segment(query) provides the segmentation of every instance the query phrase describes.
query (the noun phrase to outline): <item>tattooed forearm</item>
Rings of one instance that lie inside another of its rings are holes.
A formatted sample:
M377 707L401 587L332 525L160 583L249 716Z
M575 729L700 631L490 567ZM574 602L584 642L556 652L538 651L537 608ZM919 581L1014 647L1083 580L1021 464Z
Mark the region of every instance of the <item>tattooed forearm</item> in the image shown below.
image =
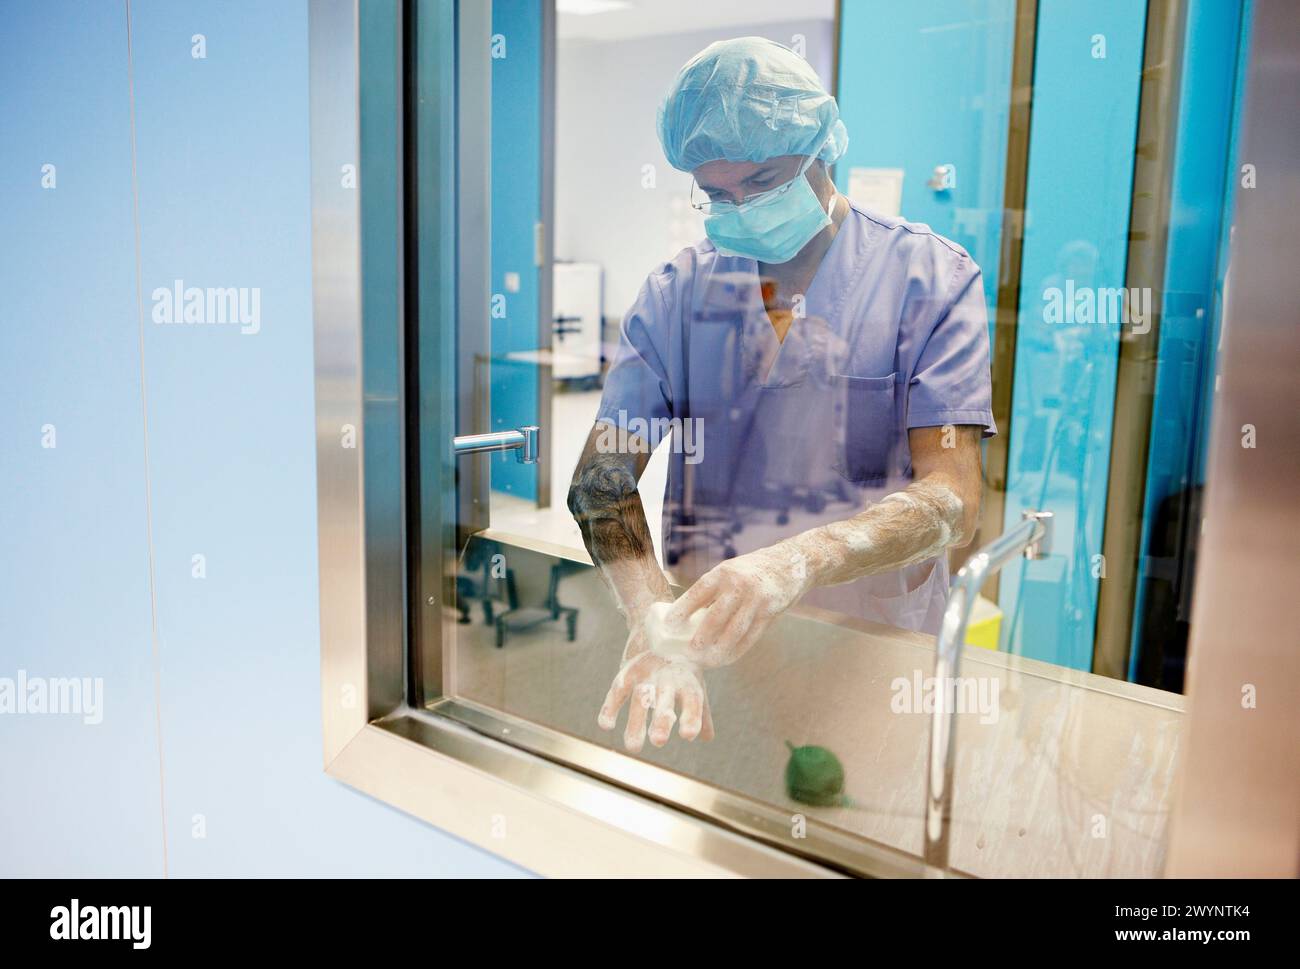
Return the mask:
M573 476L567 503L581 530L584 542L603 579L609 586L620 610L630 622L637 622L651 602L672 597L668 582L655 557L651 535L637 486L638 457L634 454L604 454L595 449L596 436L594 432Z
M599 565L625 558L638 558L652 553L652 542L633 472L627 465L627 459L619 455L594 455L578 467L568 494L568 506L581 528L584 540L594 561Z

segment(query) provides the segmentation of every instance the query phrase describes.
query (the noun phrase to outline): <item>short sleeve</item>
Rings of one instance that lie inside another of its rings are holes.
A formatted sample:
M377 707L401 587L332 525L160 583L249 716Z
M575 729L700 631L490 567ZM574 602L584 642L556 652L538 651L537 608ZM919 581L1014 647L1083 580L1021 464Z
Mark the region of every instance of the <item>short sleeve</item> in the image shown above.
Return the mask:
M642 286L634 303L625 316L620 328L620 341L615 360L606 377L601 401L596 420L644 433L643 429L659 427L672 415L672 388L666 364L672 324L670 303L658 274L651 274ZM658 445L657 435L651 435L651 445Z
M952 296L944 305L921 350L909 382L907 428L949 425L981 425L985 437L994 436L996 429L991 410L991 377L987 314L981 272L970 257L962 253L956 262L947 290Z

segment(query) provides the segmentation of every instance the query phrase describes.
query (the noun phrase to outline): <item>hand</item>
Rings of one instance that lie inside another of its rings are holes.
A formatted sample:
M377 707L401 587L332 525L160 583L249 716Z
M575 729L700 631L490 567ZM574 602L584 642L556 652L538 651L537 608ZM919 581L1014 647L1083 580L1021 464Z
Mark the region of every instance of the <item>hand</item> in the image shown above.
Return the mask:
M798 548L786 541L720 563L703 576L675 602L665 618L671 623L684 623L699 610L704 609L705 613L687 650L687 657L705 670L734 663L759 640L773 620L801 598L810 588L807 559Z
M649 651L643 622L635 622L625 648L622 665L604 701L598 719L599 726L605 730L614 730L621 706L630 699L628 717L624 735L624 747L631 752L641 751L646 737L648 712L653 708L654 714L649 726L649 739L654 746L661 747L666 744L677 721L676 706L680 702L681 716L677 731L684 740L693 741L697 736L707 741L713 739L714 731L705 685L698 667L681 657L664 658Z

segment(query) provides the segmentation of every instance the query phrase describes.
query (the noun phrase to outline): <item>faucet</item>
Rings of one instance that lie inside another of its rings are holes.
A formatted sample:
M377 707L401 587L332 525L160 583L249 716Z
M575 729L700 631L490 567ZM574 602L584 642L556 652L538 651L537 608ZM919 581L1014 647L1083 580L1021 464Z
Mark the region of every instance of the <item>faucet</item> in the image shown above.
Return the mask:
M1019 555L1031 560L1050 555L1053 517L1052 512L1025 510L1019 523L972 555L952 580L937 645L934 669L935 701L931 722L927 763L927 798L925 818L924 859L927 865L940 871L948 869L954 763L953 741L955 697L949 693L959 675L961 654L970 617L976 598L985 580Z

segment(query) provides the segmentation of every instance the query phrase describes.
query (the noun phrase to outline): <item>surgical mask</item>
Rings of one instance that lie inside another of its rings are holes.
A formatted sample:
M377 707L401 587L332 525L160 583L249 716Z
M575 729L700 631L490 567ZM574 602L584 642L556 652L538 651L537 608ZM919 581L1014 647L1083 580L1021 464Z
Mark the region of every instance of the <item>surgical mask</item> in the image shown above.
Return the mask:
M737 203L723 202L711 203L705 221L705 232L722 254L748 257L764 263L777 264L789 261L819 232L831 223L835 195L824 209L805 175L816 155L811 155L804 163L795 177L786 183Z

